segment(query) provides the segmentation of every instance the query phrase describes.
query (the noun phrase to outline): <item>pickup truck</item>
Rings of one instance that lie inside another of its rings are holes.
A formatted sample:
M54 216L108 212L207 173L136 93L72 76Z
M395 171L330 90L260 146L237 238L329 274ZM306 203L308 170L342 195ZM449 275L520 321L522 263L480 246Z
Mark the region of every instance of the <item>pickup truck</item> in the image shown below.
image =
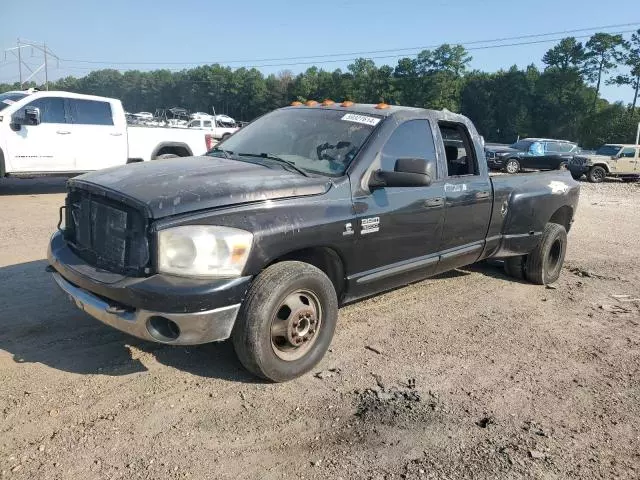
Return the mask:
M231 127L225 127L220 125L215 117L209 118L200 118L192 120L187 124L188 128L204 130L208 131L216 140L225 140L239 129L237 126Z
M449 112L396 106L324 102L284 107L260 117L203 156L137 164L86 174L69 180L66 201L61 210L61 228L51 238L47 260L55 281L80 309L111 326L146 340L176 345L200 344L231 338L240 361L251 372L272 381L286 381L308 372L322 359L334 335L339 306L488 258L504 258L507 274L538 284L552 283L559 277L579 196L579 184L565 171L489 177L481 138L468 118Z
M640 145L626 144L605 144L600 147L592 154L581 154L576 156L569 162L568 167L574 179L579 179L585 174L589 182L596 183L602 183L606 177L616 177L625 182L631 182L640 180Z
M127 127L125 113L119 100L109 98L54 91L16 91L0 94L0 177L7 176L27 177L45 175L70 175L124 164L180 156L188 156L205 153L216 142L207 132L167 128Z

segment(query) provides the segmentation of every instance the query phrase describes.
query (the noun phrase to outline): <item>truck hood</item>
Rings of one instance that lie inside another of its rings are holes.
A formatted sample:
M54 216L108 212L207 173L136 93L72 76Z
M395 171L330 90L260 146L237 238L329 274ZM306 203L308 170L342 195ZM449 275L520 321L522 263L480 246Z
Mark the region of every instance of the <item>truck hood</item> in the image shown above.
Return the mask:
M68 183L70 188L80 188L110 198L144 207L150 217L156 219L189 212L265 200L323 194L329 190L331 183L326 177L305 177L297 173L285 170L279 166L264 166L237 160L203 156L150 161L96 171L70 179Z
M576 161L579 162L595 163L597 162L604 163L608 162L612 160L610 156L602 155L598 155L586 153L582 153L575 156Z

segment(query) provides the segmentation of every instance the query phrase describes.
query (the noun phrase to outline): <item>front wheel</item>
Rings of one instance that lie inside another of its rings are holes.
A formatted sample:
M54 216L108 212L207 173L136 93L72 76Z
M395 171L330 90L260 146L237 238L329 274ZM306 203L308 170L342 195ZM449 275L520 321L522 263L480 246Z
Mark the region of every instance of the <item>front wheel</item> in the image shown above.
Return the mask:
M599 183L603 182L606 176L606 171L603 167L599 166L593 166L589 171L587 175L588 179L591 183Z
M276 382L287 381L303 375L320 362L329 347L336 327L338 307L336 291L330 279L319 269L309 264L295 261L287 261L271 265L255 279L241 308L232 335L233 345L239 360L249 371L258 376Z
M506 164L505 166L505 170L510 174L515 174L519 172L521 167L520 166L519 160L511 158L513 159L508 159Z
M222 142L229 138L230 136L230 134L228 133L226 133L222 135L220 142Z
M527 279L532 283L543 285L554 283L559 278L566 253L567 243L567 234L565 228L559 224L549 223L545 227L541 240L537 247L527 255L524 270Z
M571 172L571 175L574 180L580 180L583 174L581 173L577 173Z

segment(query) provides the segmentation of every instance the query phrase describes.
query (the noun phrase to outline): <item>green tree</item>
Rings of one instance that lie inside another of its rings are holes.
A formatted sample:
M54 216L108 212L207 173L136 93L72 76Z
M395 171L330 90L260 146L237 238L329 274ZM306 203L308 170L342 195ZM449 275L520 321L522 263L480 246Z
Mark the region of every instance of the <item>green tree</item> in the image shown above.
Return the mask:
M595 33L586 44L585 59L585 72L590 81L596 82L596 89L593 104L594 109L596 104L600 90L601 83L603 75L607 74L618 65L624 58L623 46L624 48L624 39L620 34Z
M634 96L631 109L635 111L637 103L640 86L640 29L631 36L631 40L625 44L626 51L624 55L624 64L628 67L629 71L627 74L619 75L609 81L610 83L622 86L623 85L627 85L632 87L634 92Z
M563 71L571 69L580 69L585 61L585 52L583 44L576 41L575 37L568 37L561 40L559 44L546 52L542 60L545 65L549 68L556 68Z

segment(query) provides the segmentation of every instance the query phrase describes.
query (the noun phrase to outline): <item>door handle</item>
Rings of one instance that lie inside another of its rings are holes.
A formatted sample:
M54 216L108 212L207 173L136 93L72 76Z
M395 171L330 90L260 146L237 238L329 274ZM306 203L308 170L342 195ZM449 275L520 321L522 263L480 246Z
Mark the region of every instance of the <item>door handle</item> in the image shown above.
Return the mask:
M70 131L62 130L57 130L56 133L59 134L64 135L72 133Z
M442 197L439 197L430 199L424 201L424 206L427 207L434 207L443 206L444 204L444 198Z
M120 132L113 132L109 134L112 136L120 136L124 135Z
M478 199L482 199L489 198L490 194L490 192L489 191L485 191L483 192L479 192L476 194L476 198Z

